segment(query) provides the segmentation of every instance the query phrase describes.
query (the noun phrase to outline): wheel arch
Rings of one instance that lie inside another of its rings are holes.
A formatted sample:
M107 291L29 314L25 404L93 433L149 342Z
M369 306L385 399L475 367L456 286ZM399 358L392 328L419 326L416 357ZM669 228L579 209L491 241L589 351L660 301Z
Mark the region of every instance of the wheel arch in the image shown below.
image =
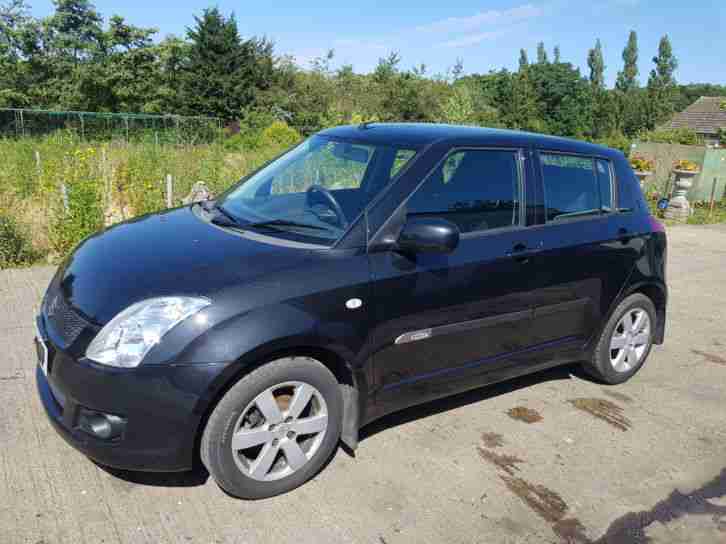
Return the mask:
M660 344L664 343L667 300L667 291L666 286L654 281L644 281L630 286L616 302L611 309L611 313L622 300L631 295L637 293L647 296L652 302L656 310L656 328L653 340L654 344Z
M228 366L211 387L208 395L200 401L197 411L199 419L194 436L194 455L196 460L199 453L202 435L213 410L228 391L241 379L255 369L280 359L299 357L309 357L319 362L331 371L339 383L343 404L341 441L352 450L357 449L359 423L362 419L362 414L365 407L363 400L366 395L367 385L364 373L355 372L353 368L341 354L328 347L301 344L273 350L267 350L263 347L255 350L255 354L247 354Z
M613 313L624 299L633 294L640 293L648 297L653 303L656 309L656 327L653 339L653 344L663 344L665 333L666 310L667 304L667 289L665 285L655 280L650 279L631 284L622 289L619 295L613 300L611 304L596 330L590 337L584 348L586 354L591 354L603 330Z

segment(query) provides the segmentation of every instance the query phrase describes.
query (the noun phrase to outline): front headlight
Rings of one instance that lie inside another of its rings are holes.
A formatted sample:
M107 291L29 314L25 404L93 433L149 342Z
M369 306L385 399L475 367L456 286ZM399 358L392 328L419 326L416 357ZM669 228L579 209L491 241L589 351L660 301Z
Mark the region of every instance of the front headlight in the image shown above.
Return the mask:
M162 337L175 326L212 303L206 299L189 297L162 297L139 302L128 307L111 320L97 335L87 349L86 357L101 364L125 368L137 367L152 347L159 343Z

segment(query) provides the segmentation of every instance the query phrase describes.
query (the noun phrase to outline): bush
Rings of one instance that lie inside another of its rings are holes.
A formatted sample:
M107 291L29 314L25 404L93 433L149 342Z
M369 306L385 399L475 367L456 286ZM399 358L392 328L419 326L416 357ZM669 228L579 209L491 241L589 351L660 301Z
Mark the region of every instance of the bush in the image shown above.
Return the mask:
M284 121L274 120L264 126L260 126L261 117L255 117L251 124L244 125L240 132L226 139L224 143L224 147L229 150L253 150L274 149L279 151L293 146L302 140L301 134L296 130L285 123Z
M275 121L262 132L262 137L263 145L273 147L288 148L300 142L302 137L296 130L285 123L281 121Z
M27 238L20 230L17 224L12 218L4 216L0 216L0 269L4 269L20 265L32 263L37 257L30 244L30 242Z
M594 142L604 146L619 150L627 156L629 155L631 148L632 141L620 132L617 132L603 138L596 139Z
M688 145L703 145L703 139L695 132L687 128L679 128L677 129L657 129L653 131L645 132L639 135L639 140L646 142L662 143Z

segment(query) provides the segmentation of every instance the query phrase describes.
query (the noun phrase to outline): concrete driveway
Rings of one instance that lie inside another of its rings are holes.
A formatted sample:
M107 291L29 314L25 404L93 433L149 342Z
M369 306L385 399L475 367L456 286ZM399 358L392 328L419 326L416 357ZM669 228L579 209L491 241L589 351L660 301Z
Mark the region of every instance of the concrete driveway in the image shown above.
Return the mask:
M574 367L557 369L395 414L367 428L355 460L340 450L326 470L310 483L283 497L249 503L229 498L202 472L166 475L111 472L98 467L63 442L50 427L37 398L34 381L33 314L52 272L49 268L0 271L0 543L164 543L361 542L383 544L432 542L531 543L726 543L726 227L679 227L670 229L669 279L671 291L666 345L655 349L646 367L628 385L607 388L588 380Z

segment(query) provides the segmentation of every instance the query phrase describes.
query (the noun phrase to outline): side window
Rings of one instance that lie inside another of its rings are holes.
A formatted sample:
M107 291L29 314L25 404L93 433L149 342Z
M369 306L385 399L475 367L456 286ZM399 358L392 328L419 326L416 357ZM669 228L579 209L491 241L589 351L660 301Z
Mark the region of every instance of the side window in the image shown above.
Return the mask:
M597 215L601 213L601 196L598 181L594 169L594 162L592 158L560 154L540 153L540 157L544 189L546 212L546 218L548 222L574 217L589 215Z
M596 159L595 164L600 194L601 206L603 212L612 212L614 208L613 199L611 167L609 160Z
M411 159L415 155L415 151L406 149L398 149L396 153L392 167L390 172L389 179L393 179L398 173Z
M479 150L462 150L450 154L444 162L432 172L426 181L410 199L407 204L407 216L426 216L439 217L455 223L463 233L509 227L518 224L518 218L520 202L517 156L516 151Z

